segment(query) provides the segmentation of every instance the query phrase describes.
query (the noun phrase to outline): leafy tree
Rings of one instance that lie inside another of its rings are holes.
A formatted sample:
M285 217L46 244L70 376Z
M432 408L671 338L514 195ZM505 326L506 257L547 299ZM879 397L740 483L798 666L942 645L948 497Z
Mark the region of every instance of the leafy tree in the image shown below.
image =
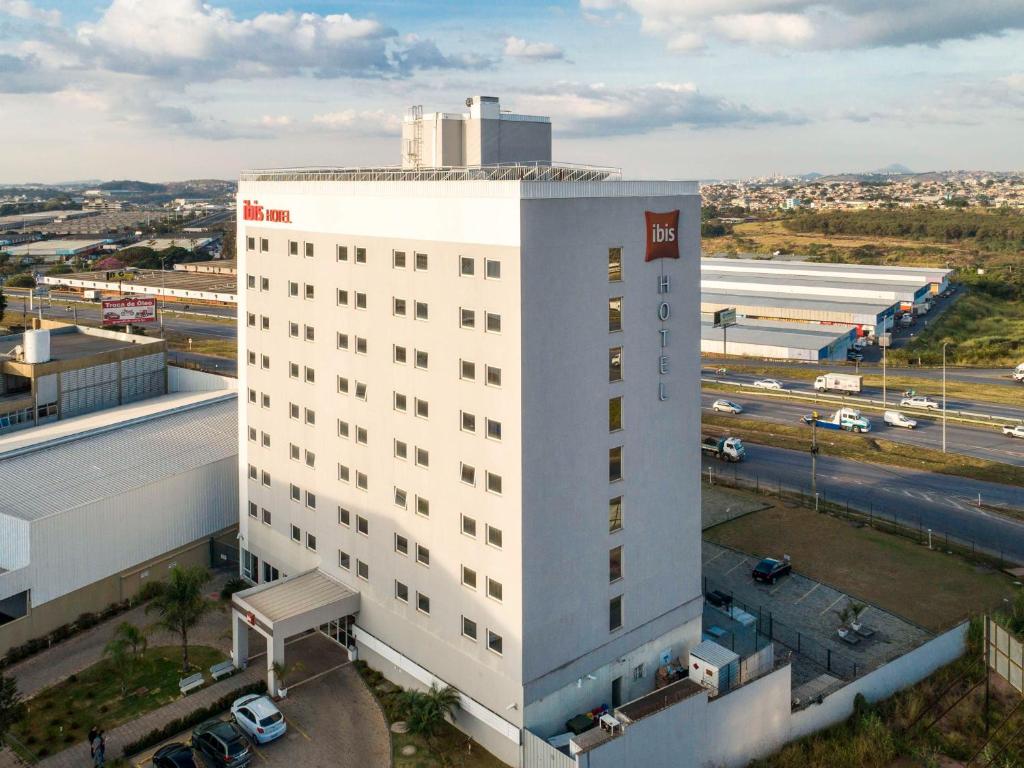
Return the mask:
M0 674L0 743L2 743L5 736L12 726L25 715L25 705L17 688L16 680Z
M183 673L187 674L190 668L188 652L188 634L208 612L214 609L214 604L205 597L202 590L209 577L209 572L204 568L197 566L182 568L175 566L171 570L169 579L164 590L149 603L146 608L147 613L154 611L160 615L156 625L176 634L181 638Z
M3 321L7 305L7 299L1 290L0 292L0 324Z
M6 282L7 287L27 288L32 288L36 287L36 282L33 276L28 273L20 273L10 277Z
M222 258L231 260L237 258L236 247L236 233L234 228L226 228L223 233L223 237L221 247Z
M62 263L55 266L47 270L46 275L58 275L71 273L73 269L70 264Z

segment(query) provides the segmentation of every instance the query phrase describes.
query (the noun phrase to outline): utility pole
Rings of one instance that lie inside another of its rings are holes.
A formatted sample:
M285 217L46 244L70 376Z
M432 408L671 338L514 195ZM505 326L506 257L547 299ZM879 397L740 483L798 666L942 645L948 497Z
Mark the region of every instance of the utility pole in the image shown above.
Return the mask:
M946 454L946 421L947 413L946 390L946 349L949 342L944 342L942 348L943 361L942 396L942 411L943 415L942 422L942 452Z
M818 511L818 494L816 488L816 461L818 450L816 439L816 423L819 415L817 411L813 411L811 424L812 428L811 437L812 435L811 448L811 489L815 505L815 511Z

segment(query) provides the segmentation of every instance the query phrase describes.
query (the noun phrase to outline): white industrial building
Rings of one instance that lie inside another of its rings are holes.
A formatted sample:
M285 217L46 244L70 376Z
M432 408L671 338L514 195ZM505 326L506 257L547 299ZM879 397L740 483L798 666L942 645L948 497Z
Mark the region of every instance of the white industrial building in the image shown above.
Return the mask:
M699 194L696 182L622 180L606 169L536 163L469 168L425 168L416 168L273 170L244 172L239 184L239 272L247 277L239 295L241 543L243 575L258 586L235 596L235 659L247 659L249 628L268 640L268 662L284 659L286 636L317 626L401 685L451 684L463 703L456 724L510 764L519 765L525 734L558 735L572 716L605 704L615 707L654 690L654 673L664 660L682 657L701 640L698 329Z
M813 323L828 325L855 326L859 335L875 338L891 329L899 304L884 301L872 302L868 300L853 301L829 300L779 293L744 291L735 290L727 292L701 291L701 312L707 314L723 308L735 308L737 317L754 320Z
M828 279L850 280L871 283L879 281L903 283L916 289L926 285L931 293L939 293L947 289L953 269L926 267L909 267L890 265L870 265L826 263L803 261L759 259L739 259L719 257L702 258L702 267L710 271L749 275L756 274L770 276L780 280L801 276Z
M857 328L853 326L786 321L772 321L743 319L726 330L714 327L712 316L702 314L701 325L701 350L704 354L754 357L784 360L796 360L812 362L845 361L857 333Z

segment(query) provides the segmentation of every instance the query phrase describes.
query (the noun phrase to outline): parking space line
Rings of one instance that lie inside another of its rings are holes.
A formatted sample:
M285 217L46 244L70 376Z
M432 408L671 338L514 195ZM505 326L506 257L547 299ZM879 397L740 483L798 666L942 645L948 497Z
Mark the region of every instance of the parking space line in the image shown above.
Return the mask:
M721 549L719 552L709 559L704 561L704 565L706 566L713 562L720 557L726 554L727 550Z
M840 596L828 606L823 610L821 611L819 615L823 615L833 609L837 604L843 600L847 596L844 594L840 594Z
M728 569L724 574L727 575L737 568L747 563L747 558L743 558L738 561L735 565Z
M821 582L817 582L809 590L800 597L794 601L794 605L802 601L816 590L821 586Z
M292 727L302 735L307 741L311 741L311 739L307 733L303 729L298 726L297 722L294 717L290 716L288 719L290 727Z

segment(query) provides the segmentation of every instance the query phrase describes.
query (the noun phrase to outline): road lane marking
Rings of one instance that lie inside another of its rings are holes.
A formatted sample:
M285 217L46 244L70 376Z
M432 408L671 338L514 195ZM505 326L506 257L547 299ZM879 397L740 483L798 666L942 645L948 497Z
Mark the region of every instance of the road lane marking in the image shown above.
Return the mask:
M740 559L736 564L726 571L724 575L727 575L733 571L737 568L747 563L747 559L745 558Z
M823 615L828 612L832 610L837 604L847 597L845 594L841 594L834 602L821 611L819 615Z
M815 591L821 586L821 582L816 582L813 586L793 603L794 605L802 601L811 594Z
M727 550L721 550L711 558L704 561L705 566L713 562L720 557L726 554Z

